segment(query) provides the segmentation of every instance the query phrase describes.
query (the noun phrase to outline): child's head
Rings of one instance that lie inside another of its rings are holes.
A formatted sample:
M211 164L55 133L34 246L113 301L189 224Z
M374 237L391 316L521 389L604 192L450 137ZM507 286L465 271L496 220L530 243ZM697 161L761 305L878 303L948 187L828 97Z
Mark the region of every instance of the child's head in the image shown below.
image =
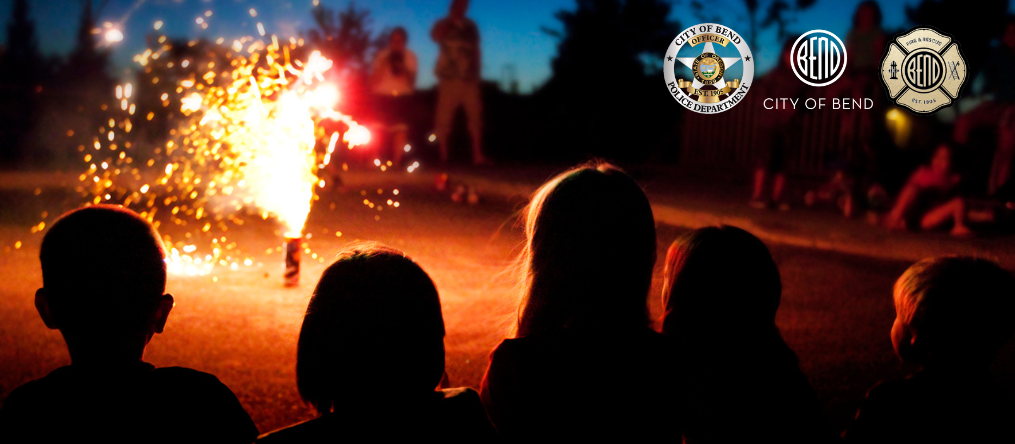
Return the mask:
M464 17L467 11L469 4L469 0L452 0L450 7L450 16L454 18L460 18Z
M560 332L570 329L616 331L647 327L646 300L656 256L656 234L651 206L641 188L625 173L612 165L603 163L580 167L556 176L536 192L526 212L526 247L521 257L526 274L518 331L519 336Z
M406 46L408 38L406 28L399 26L393 29L390 33L389 40L389 44L391 48L398 50L404 50Z
M964 257L926 258L907 269L895 284L894 299L897 315L891 333L894 348L903 361L920 365L970 366L987 365L1015 331L1015 278L990 260Z
M942 174L950 172L952 168L952 150L950 146L945 144L940 144L934 151L930 164L931 168L936 172Z
M676 239L668 250L664 272L663 297L664 310L663 333L691 340L700 336L722 341L725 333L735 334L773 326L776 312L780 302L782 288L779 271L767 247L756 237L744 230L729 225L696 229Z
M74 361L97 359L131 359L140 358L147 343L154 333L161 333L173 303L172 296L164 295L167 277L163 243L152 225L132 211L116 206L101 205L87 207L67 213L54 223L44 236L40 250L40 259L43 276L43 287L36 292L36 305L47 326L61 330Z
M404 396L432 392L441 381L444 371L444 325L438 293L428 274L400 251L372 243L357 243L344 249L322 275L309 303L299 336L297 359L297 385L302 398L323 414L329 412L343 400L358 403L387 394Z

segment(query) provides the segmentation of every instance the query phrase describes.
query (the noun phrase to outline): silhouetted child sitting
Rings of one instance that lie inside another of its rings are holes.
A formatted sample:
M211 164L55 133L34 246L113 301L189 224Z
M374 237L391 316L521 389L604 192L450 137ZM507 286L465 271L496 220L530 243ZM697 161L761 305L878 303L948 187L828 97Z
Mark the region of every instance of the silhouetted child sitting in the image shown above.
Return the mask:
M1015 332L1015 278L995 263L984 259L951 257L926 259L912 266L900 277L895 286L894 297L897 316L891 331L893 346L903 362L919 366L921 370L904 380L879 384L870 390L853 424L844 435L848 442L865 443L913 443L946 442L980 443L1015 442L1015 402L992 381L988 368L998 351Z
M320 417L264 436L258 441L272 443L290 442L383 441L388 440L422 442L485 442L496 438L496 433L484 410L477 392L468 388L436 389L445 379L444 325L438 292L430 278L418 265L399 251L372 243L360 243L347 247L324 272L309 303L299 337L297 356L297 384L301 397L320 413Z
M753 235L737 227L719 226L695 230L676 239L667 253L663 294L664 313L662 332L672 340L680 371L673 377L679 381L679 396L674 399L682 427L683 442L700 444L766 442L810 444L833 441L836 437L826 425L815 394L806 377L799 368L797 357L784 341L774 320L782 297L780 273L766 246Z
M179 367L157 368L143 361L144 350L154 334L162 332L174 303L173 296L164 293L167 281L164 246L152 225L131 211L115 206L92 206L68 213L55 222L43 238L40 255L44 286L36 292L35 305L47 327L61 331L71 357L71 365L56 369L44 378L24 384L9 395L0 414L0 442L71 442L91 438L103 442L252 442L258 431L234 394L213 375Z
M670 437L679 419L665 408L674 403L670 382L673 371L664 337L651 329L646 303L651 286L657 247L653 211L645 193L629 175L608 163L590 163L559 174L535 192L525 214L526 245L520 258L524 271L516 338L504 339L490 355L490 364L481 386L481 396L496 427L507 440L520 442L661 442Z

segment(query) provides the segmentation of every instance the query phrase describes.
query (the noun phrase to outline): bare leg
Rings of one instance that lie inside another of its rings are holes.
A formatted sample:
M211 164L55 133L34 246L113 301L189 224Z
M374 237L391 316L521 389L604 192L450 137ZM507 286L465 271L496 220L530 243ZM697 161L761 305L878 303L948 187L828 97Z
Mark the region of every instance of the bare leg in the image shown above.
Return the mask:
M474 81L474 84L463 85L462 98L462 102L466 114L468 126L471 137L473 156L473 163L476 165L482 165L490 163L483 153L482 138L482 133L483 129L482 120L482 103L480 83Z
M448 140L453 122L454 116L460 102L460 85L453 81L446 81L438 84L438 95L437 108L435 118L435 131L440 151L441 162L446 163L449 157L448 144Z
M398 130L392 135L393 143L393 152L392 159L393 163L396 168L401 166L401 161L406 143L407 138L405 130Z
M774 176L773 181L772 200L779 203L782 199L782 195L784 188L786 179L784 173L776 173Z
M752 196L752 201L761 201L764 192L764 188L766 176L766 171L762 168L760 168L755 171L754 178L754 184Z
M934 208L925 214L921 221L921 228L925 230L930 230L938 227L950 221L954 222L951 234L958 236L963 236L971 234L971 230L965 225L966 215L966 207L963 198L956 198L940 206Z

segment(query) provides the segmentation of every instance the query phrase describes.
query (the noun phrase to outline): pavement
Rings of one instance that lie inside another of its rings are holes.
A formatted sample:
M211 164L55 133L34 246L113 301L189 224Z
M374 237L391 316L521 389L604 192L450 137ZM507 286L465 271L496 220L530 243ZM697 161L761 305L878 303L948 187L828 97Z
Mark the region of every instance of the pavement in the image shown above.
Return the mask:
M970 238L955 238L944 232L921 233L889 231L868 220L867 214L847 219L830 207L804 207L802 194L820 183L813 178L788 178L787 193L794 204L788 211L755 209L747 205L750 189L750 173L706 170L675 166L637 165L625 168L645 189L651 201L657 222L677 227L693 229L718 224L733 225L749 231L768 243L810 248L888 260L915 261L928 257L951 255L966 255L994 259L1007 269L1015 269L1015 234L982 233ZM496 167L475 168L460 166L440 169L430 166L417 171L411 179L419 183L435 182L438 175L447 174L451 191L459 185L475 188L483 199L506 199L522 206L540 185L557 173L566 170L567 166L524 166L500 165ZM382 174L352 172L344 175L351 184L386 180Z
M818 184L813 178L789 178L786 192L796 204L787 211L754 209L747 205L750 187L749 174L664 165L636 165L625 168L646 189L658 222L676 227L693 229L717 224L734 225L749 231L768 243L826 250L881 259L915 261L928 257L950 255L968 255L993 259L1009 269L1015 269L1015 235L983 234L969 238L955 238L945 233L920 233L889 231L868 221L866 217L844 218L831 208L807 208L802 204L802 193ZM343 182L363 186L388 184L395 182L434 187L440 175L447 174L449 195L459 186L476 189L482 199L508 200L521 209L535 190L546 180L567 169L565 165L504 165L492 167L438 166L425 165L412 174L392 171L381 173L373 169L341 172ZM0 173L0 190L36 190L77 185L77 175L73 173L47 172L9 172Z

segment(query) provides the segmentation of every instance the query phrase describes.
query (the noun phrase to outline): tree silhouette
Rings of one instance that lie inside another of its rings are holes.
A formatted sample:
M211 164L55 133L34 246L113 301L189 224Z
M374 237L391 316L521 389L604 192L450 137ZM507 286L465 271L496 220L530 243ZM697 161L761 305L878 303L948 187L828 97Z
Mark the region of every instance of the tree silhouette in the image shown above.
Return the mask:
M308 40L327 57L335 62L332 72L341 77L343 88L343 96L352 99L344 101L353 107L357 107L365 92L370 66L370 56L377 45L369 23L369 11L357 8L353 1L344 10L336 12L319 4L310 10L318 29L308 30Z
M27 0L14 0L11 19L7 27L7 47L0 62L0 105L0 119L0 161L8 164L19 160L24 155L27 132L34 126L37 116L38 107L36 94L41 85L43 58L38 48L35 31L35 24L30 20Z
M1001 34L1007 19L1008 0L984 0L976 2L975 7L965 0L923 0L914 7L906 6L906 16L912 23L920 25L930 25L951 35L959 42L968 70L967 77L971 82L989 61L990 42Z
M553 144L560 150L591 151L595 154L617 157L639 156L659 141L650 139L664 131L631 130L648 126L672 116L673 104L663 86L661 71L663 54L680 29L677 23L669 19L671 8L669 4L660 0L578 0L576 10L556 12L555 17L563 27L559 30L544 28L544 32L558 39L557 54L552 61L552 77L537 92L544 123L550 127L541 132L557 139Z
M70 161L69 155L92 145L97 137L97 130L109 120L109 112L120 104L114 102L113 94L115 82L108 72L110 54L108 50L101 47L95 23L106 2L101 0L94 9L92 0L81 0L81 13L75 38L75 44L58 74L50 93L45 95L43 122L35 133L35 139L43 145L38 158L48 154L49 159L37 159L37 162L54 163Z

